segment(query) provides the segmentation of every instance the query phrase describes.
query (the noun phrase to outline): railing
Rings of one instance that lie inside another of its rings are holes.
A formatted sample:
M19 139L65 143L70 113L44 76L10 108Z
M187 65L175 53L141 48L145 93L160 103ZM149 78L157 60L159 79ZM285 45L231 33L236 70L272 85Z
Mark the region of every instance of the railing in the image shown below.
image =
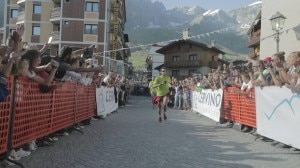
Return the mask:
M18 5L23 6L25 5L25 1L27 0L18 0L17 3Z
M248 41L248 47L252 47L250 46L256 45L260 42L260 38L261 30L259 30L255 32L252 32L249 40Z
M260 36L253 36L249 39L248 43L248 47L250 47L259 43L260 41Z
M167 61L166 63L165 61L165 65L168 69L168 67L200 67L201 65L201 61Z
M24 12L20 12L17 18L17 22L24 21L25 19L25 13Z
M53 8L50 12L50 21L53 21L60 20L61 14L61 7L56 7L58 8Z

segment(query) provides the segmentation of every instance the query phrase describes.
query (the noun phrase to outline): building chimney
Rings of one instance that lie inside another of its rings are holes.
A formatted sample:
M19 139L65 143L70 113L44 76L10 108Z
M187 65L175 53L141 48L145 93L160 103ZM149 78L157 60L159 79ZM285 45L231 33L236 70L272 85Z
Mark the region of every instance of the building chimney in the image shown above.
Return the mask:
M189 28L185 28L183 31L183 37L181 37L185 40L186 40L190 39Z
M215 40L212 40L211 43L211 47L215 47Z

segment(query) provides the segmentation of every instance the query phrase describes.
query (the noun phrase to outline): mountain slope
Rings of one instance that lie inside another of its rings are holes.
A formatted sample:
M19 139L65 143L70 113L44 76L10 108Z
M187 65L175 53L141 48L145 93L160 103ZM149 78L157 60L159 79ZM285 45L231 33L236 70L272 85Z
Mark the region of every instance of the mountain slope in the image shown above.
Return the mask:
M180 7L167 10L161 2L151 2L151 0L127 0L126 3L127 18L126 27L126 33L128 33L130 37L130 46L137 46L145 44L150 44L172 40L178 39L182 39L182 29L189 28L192 37L196 37L200 36L200 38L193 38L190 40L198 41L202 43L210 44L213 39L216 42L217 46L227 51L230 51L231 55L244 55L252 51L247 46L247 37L246 32L261 9L261 3L253 4L252 5L229 11L225 11L217 9L210 9L208 10L198 6L194 7ZM226 28L231 28L226 31L218 31ZM218 33L211 34L212 31L217 31ZM242 25L247 28L242 29Z

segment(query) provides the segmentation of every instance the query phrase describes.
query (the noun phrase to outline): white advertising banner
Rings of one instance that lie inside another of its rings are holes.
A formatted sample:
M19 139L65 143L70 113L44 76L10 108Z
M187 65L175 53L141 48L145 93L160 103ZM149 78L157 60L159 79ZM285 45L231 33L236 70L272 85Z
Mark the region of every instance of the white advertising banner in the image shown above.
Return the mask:
M217 90L205 89L200 92L194 91L192 94L192 106L193 110L215 121L219 122L220 120L220 113L222 102L223 94L223 90L221 89Z
M97 88L96 91L97 110L97 115L100 115L105 117L108 114L118 109L118 103L115 102L114 88L100 87L102 88Z
M300 149L300 113L300 95L291 92L291 90L285 87L277 87L264 87L262 88L256 87L256 99L257 133L258 133L264 136L275 140L294 147Z

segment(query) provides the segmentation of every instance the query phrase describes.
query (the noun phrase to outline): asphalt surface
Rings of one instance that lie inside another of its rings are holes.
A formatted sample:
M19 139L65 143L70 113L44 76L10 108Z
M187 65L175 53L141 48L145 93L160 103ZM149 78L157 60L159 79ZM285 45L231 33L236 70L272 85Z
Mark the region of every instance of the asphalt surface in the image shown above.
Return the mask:
M85 126L82 130L84 134L74 131L68 136L59 137L59 141L50 147L42 147L32 153L30 156L22 158L20 161L26 168L132 168L240 168L300 168L300 155L298 151L292 151L289 149L271 146L270 142L265 142L258 140L254 141L256 137L248 133L243 133L231 128L216 124L215 122L203 116L191 112L169 109L167 113L168 119L162 123L158 123L158 112L152 108L151 99L148 97L131 97L129 104L108 116L103 120L92 121L91 125Z

